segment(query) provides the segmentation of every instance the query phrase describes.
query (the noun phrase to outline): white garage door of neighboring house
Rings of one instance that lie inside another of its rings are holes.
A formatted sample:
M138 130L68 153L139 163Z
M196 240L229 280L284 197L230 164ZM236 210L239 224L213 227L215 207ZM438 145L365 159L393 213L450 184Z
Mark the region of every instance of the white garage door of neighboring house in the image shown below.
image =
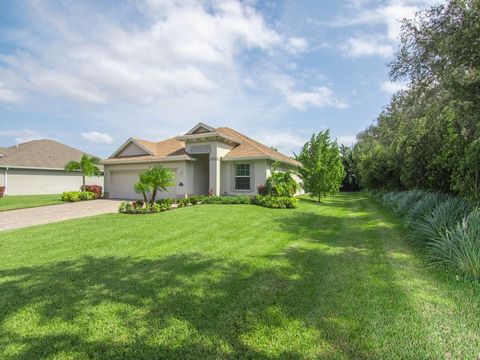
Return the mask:
M138 175L140 171L114 171L110 172L110 192L109 197L113 199L142 199L142 194L136 194L133 189L134 184L139 181ZM169 197L176 198L176 188L175 186L168 189L168 192L161 192L157 193L157 198L162 198ZM171 169L174 171L176 169Z

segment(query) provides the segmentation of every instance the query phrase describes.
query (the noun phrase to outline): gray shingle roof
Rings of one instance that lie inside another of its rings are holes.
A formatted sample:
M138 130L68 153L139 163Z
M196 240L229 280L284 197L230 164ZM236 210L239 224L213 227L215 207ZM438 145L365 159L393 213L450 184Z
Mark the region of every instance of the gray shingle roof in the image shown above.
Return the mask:
M12 166L39 168L48 168L63 169L66 163L71 160L79 161L84 152L53 140L45 139L40 140L35 140L13 146L6 148L0 148L0 154L5 155L0 158L0 166Z

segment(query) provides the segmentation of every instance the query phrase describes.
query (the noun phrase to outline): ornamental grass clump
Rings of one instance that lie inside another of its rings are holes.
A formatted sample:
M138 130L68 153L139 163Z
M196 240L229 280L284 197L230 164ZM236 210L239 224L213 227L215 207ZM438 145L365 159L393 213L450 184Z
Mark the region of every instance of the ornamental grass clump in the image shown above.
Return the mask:
M469 275L478 280L480 279L480 208L476 208L459 223L454 228L443 233L441 239L431 244L431 248L429 254L429 258L431 262L449 265L464 273Z

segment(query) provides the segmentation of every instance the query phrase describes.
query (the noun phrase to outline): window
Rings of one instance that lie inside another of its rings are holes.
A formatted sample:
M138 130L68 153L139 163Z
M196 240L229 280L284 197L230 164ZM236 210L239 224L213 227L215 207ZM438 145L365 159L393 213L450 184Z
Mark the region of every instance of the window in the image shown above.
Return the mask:
M235 190L250 190L251 186L250 185L250 164L236 164L235 169Z

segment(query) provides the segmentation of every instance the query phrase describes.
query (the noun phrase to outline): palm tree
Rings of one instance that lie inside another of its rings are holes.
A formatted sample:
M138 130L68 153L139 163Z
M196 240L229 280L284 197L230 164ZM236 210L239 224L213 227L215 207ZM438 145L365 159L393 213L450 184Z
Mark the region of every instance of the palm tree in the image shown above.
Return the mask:
M145 194L148 190L152 190L152 195L150 201L152 206L155 202L156 195L158 190L162 191L166 191L168 186L174 186L174 175L172 171L159 165L154 165L140 174L139 177L139 183L135 184L134 189L135 191L139 190L139 192L143 194L146 200L146 196Z
M151 189L150 185L140 181L135 184L134 185L134 191L139 194L142 194L144 201L145 204L148 204L147 193L151 191Z
M97 166L101 160L99 158L94 156L90 156L86 154L83 154L79 162L74 160L68 161L65 165L65 171L70 172L77 171L81 171L83 176L82 175L82 180L83 184L82 189L85 189L85 176L101 176L101 171Z

